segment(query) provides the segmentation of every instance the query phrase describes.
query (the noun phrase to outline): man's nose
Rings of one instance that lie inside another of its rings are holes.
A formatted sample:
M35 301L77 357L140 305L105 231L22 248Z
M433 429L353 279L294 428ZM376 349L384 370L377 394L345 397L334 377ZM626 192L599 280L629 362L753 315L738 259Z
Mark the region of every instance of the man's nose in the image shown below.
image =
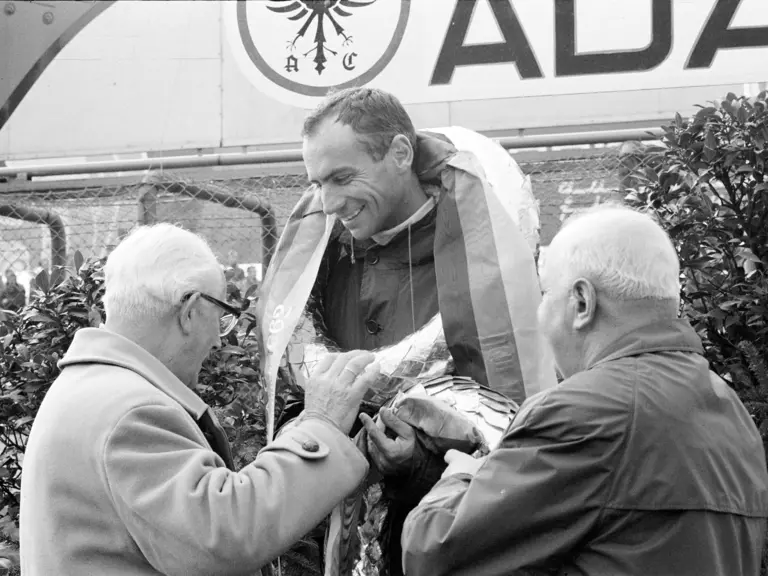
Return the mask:
M326 215L338 214L342 209L345 203L344 197L334 193L330 186L323 186L321 193L321 198L323 206L323 210Z

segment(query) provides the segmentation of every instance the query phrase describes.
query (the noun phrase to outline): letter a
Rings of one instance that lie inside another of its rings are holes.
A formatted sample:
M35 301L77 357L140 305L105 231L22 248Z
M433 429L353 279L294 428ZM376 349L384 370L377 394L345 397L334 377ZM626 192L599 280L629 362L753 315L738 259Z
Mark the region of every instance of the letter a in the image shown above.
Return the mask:
M440 51L430 84L435 85L449 84L456 67L484 64L505 63L516 63L521 79L542 78L541 70L523 29L509 0L487 0L493 11L494 16L504 37L504 43L472 45L464 45L465 40L477 0L456 0L456 4L443 45Z
M652 9L652 31L651 42L645 49L637 50L576 54L575 0L556 0L555 32L555 68L557 77L567 76L614 73L649 70L661 64L668 56L672 46L672 0L653 0Z
M693 49L685 68L710 68L718 50L725 48L737 48L760 47L768 46L768 26L733 28L728 28L742 0L718 0ZM767 0L759 0L763 3Z

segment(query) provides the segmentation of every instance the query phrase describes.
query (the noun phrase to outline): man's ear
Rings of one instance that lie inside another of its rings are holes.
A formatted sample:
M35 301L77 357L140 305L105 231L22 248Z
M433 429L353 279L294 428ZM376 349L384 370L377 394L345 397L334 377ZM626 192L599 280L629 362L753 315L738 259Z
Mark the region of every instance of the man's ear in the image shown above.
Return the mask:
M185 336L191 334L193 331L193 320L195 315L200 314L197 305L200 299L200 293L195 293L182 303L178 318L179 327L181 331Z
M414 160L414 152L411 143L406 136L402 134L398 134L393 139L390 145L389 153L398 169L405 171L410 171Z
M597 294L594 285L588 279L580 278L573 283L571 290L575 306L575 310L573 322L573 329L580 330L587 328L595 319L597 311Z

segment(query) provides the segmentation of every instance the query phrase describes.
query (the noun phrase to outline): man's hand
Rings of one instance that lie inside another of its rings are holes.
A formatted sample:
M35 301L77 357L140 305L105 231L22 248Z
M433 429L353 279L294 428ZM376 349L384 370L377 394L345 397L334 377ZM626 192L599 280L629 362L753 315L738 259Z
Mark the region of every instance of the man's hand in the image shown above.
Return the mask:
M361 414L360 418L368 433L368 450L375 467L385 476L391 476L406 473L410 470L416 442L416 433L411 426L397 417L392 410L387 408L380 410L378 422L374 422L367 414ZM385 432L387 428L397 435L394 439L388 438Z
M365 393L375 381L379 373L379 364L374 362L374 354L363 351L353 351L340 354L329 354L321 360L305 388L305 412L317 414L333 422L346 434L350 431Z
M441 478L445 478L452 475L459 474L468 474L473 477L484 463L487 457L475 458L468 454L452 449L446 452L444 459L448 466L443 473Z

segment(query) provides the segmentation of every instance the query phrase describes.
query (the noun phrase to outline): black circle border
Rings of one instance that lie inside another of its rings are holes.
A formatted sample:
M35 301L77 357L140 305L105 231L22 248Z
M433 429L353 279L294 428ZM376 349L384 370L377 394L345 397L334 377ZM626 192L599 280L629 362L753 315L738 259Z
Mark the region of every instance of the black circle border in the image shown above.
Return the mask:
M381 58L367 71L353 79L338 85L326 87L316 87L310 86L286 79L271 68L262 57L256 48L251 35L247 20L246 5L247 0L238 0L237 18L240 37L247 54L253 63L263 75L277 85L299 94L307 96L325 96L329 89L342 89L366 84L375 78L389 63L397 51L403 38L409 17L411 0L400 0L401 8L396 29L388 46Z

